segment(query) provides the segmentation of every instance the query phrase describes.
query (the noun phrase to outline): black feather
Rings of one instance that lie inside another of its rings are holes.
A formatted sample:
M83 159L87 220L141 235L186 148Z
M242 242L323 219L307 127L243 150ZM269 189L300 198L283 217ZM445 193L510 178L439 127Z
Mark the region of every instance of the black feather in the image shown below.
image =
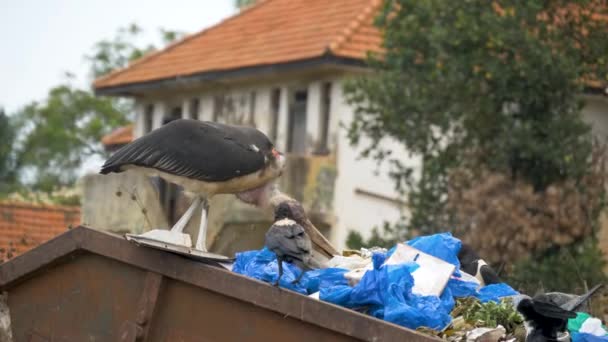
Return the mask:
M107 160L99 173L105 174L124 171L123 167L130 165L151 168L172 174L197 180L213 182L224 181L259 171L266 166L265 156L271 158L273 145L263 133L252 127L237 126L183 119L179 119L159 128L123 147Z

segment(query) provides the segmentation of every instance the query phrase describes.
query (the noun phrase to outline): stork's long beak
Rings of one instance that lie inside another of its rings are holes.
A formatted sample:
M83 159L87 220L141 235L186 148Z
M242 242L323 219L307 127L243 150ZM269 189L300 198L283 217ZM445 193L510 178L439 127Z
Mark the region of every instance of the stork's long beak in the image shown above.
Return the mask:
M275 158L276 162L276 164L279 170L283 170L285 166L286 162L286 159L284 155L274 148L273 148L271 152Z
M277 158L282 155L279 151L274 148L273 148L271 152L275 158Z

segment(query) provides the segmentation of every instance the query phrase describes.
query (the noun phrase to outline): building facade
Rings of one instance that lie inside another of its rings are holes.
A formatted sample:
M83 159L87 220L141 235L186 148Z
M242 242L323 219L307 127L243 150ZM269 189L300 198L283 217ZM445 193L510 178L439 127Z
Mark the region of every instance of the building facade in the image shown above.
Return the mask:
M335 0L330 3L319 0L273 0L251 7L213 27L190 36L160 52L145 57L125 69L117 71L96 81L95 88L99 95L132 97L136 102L136 119L133 130L136 138L177 118L185 118L255 126L270 137L279 150L286 153L289 159L288 169L280 183L284 190L304 203L314 221L338 248L343 248L349 231L357 231L365 237L385 222L394 222L407 213L407 205L395 190L386 165L378 165L373 161L359 158L359 148L350 145L346 128L353 119L354 111L343 95L344 84L353 77L368 72L363 63L367 52L380 52L381 36L371 23L380 4L379 0ZM589 96L585 115L599 135L608 135L608 101L601 88ZM234 214L251 209L223 201L219 205L231 208L223 214L235 218L242 225L250 221L261 222L256 216ZM413 165L418 164L397 143L387 141L396 156L400 154ZM219 219L214 234L220 235L226 220ZM173 208L175 204L163 203L164 207ZM174 198L161 193L161 199Z

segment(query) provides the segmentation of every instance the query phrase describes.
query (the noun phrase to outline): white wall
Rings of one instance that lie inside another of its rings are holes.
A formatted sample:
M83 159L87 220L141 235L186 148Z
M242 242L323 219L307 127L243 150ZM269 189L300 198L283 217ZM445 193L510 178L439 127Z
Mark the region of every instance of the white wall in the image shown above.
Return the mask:
M229 94L236 99L235 104L237 115L248 117L250 92L255 90L256 94L255 115L254 119L257 128L266 134L270 132L272 123L271 110L271 96L273 88L281 88L278 134L275 144L279 150L285 151L287 142L287 124L290 91L304 87L308 90L307 121L308 151L312 152L320 136L321 102L322 86L324 82L332 82L328 145L329 150L336 155L337 177L334 192L334 214L335 220L329 239L339 248L343 248L349 230L357 230L367 238L374 227L381 227L384 221L396 222L403 213L403 207L393 202L357 193L356 188L390 198L399 198L389 177L387 164L378 169L374 161L359 159L357 150L350 146L345 131L340 125L349 123L353 116L353 110L345 102L342 95L343 82L341 78L326 78L303 83L298 81L277 83L218 90L217 92L208 92L182 95L178 97L149 100L143 100L137 103L137 115L135 131L136 137L143 134L143 116L146 105L154 103L153 129L161 127L163 118L173 106L181 104L187 118L191 99L197 96L200 100L198 118L211 121L213 112L213 99L216 94ZM400 146L393 144L394 151L400 151ZM244 104L239 101L244 97Z
M342 94L342 86L335 86L332 92L332 110L332 114L339 113L339 117L335 116L331 118L331 126L330 143L333 141L337 148L337 167L338 171L334 201L334 208L336 215L336 220L330 240L339 248L344 248L347 236L350 230L356 230L367 238L376 226L382 231L383 222L387 221L393 223L399 220L402 215L407 215L407 208L397 202L387 200L361 193L357 193L357 189L387 198L403 200L394 188L394 183L388 175L389 166L386 162L378 166L374 160L358 158L361 148L352 147L347 139L346 129L339 127L342 125L347 126L352 121L354 114L353 108L346 104ZM410 165L417 165L417 161L408 157L403 148L398 144L392 141L386 140L384 144L393 151L394 155L401 156ZM365 140L364 138L360 146L364 146Z

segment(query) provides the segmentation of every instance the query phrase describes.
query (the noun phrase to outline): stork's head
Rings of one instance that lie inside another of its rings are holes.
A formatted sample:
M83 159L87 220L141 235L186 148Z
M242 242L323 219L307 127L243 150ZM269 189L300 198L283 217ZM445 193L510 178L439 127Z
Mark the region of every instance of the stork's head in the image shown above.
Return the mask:
M265 159L268 166L275 171L280 175L283 171L285 167L285 156L281 153L273 146L272 148L271 146L270 152L266 154Z

